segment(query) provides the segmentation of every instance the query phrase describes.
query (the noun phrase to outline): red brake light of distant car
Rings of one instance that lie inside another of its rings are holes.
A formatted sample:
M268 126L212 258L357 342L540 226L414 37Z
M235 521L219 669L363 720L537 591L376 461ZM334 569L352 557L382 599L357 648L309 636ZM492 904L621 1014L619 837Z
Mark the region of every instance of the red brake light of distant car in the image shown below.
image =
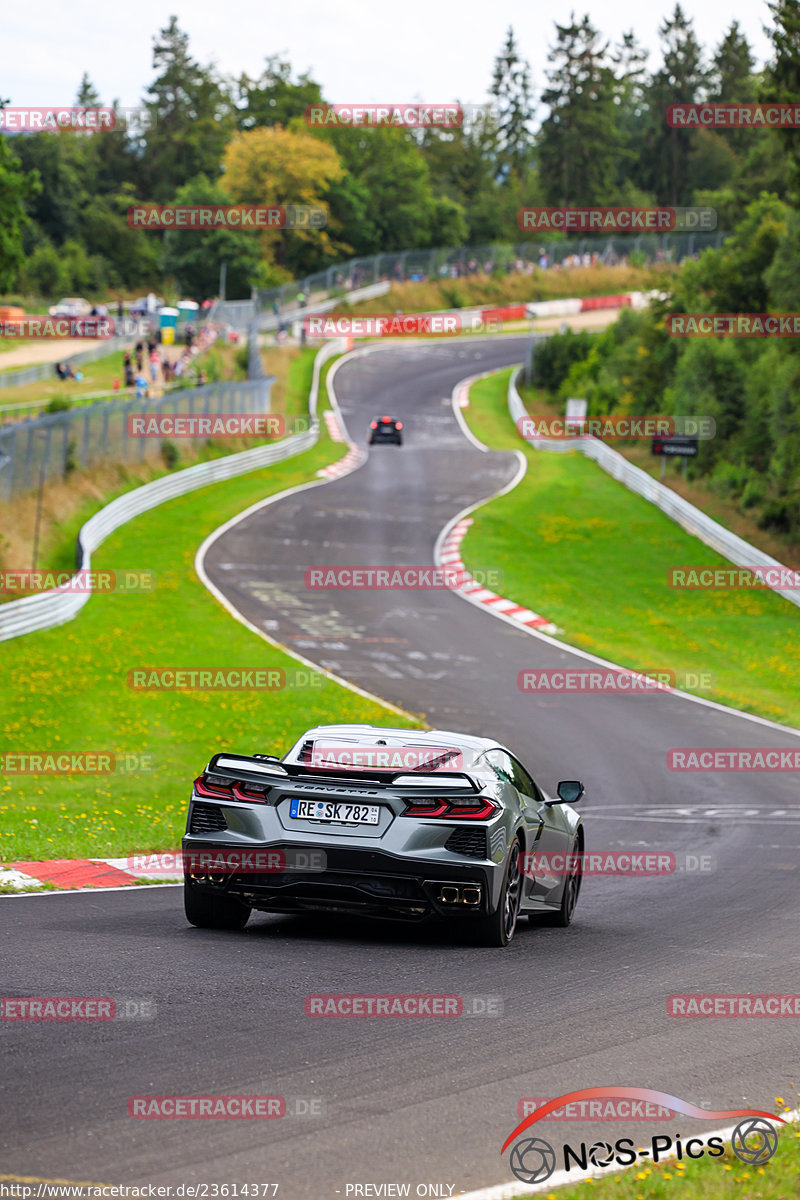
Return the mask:
M373 429L377 428L377 421L372 420L369 426Z
M411 801L403 814L407 816L439 818L444 817L451 820L479 820L488 818L497 811L496 805L485 797L466 796L441 798L418 797Z
M398 421L395 424L396 429L402 429L403 427L402 422Z

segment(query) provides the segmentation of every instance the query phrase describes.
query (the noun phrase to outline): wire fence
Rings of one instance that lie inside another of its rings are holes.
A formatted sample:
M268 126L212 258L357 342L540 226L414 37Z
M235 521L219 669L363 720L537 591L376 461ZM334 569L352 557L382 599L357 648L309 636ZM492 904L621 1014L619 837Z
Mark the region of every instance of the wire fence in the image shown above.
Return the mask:
M329 296L350 297L349 293L380 283L468 278L479 273L503 272L508 274L567 269L578 266L671 262L680 262L710 248L719 248L727 234L717 231L698 231L615 236L591 236L546 242L531 238L521 243L491 243L470 247L405 250L356 258L274 288L258 291L250 300L217 301L210 315L211 319L245 329L260 312L262 316L261 328L269 327L263 318L273 313L273 324L301 310L307 302L316 308L319 301Z
M209 416L220 414L260 415L269 412L272 377L265 377L262 367L261 377L243 382L219 382L172 391L155 398L127 398L123 400L101 402L77 409L48 414L0 427L0 499L6 500L44 484L60 481L77 467L86 468L104 461L134 463L163 458L163 439L134 433L128 419L136 415ZM180 439L182 443L196 445L206 441L205 437Z

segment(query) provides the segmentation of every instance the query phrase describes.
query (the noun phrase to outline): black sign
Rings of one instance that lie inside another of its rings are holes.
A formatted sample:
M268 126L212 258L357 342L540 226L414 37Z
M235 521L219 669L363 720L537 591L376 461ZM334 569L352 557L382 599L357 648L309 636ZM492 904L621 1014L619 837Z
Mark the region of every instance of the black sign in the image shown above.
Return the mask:
M688 457L695 457L698 453L698 438L684 435L670 435L672 436L653 437L651 451L653 455Z

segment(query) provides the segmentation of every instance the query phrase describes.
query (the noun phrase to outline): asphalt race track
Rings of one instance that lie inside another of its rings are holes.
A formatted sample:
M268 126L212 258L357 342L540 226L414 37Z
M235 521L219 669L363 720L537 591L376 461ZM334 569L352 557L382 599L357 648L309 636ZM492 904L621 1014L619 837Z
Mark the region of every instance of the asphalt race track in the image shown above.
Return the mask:
M350 358L335 374L335 389L350 435L363 445L369 418L387 412L404 420L405 445L373 447L365 464L350 475L279 501L235 525L212 545L205 563L210 578L248 619L307 658L439 726L495 736L509 745L551 792L560 778L583 778L587 849L652 848L714 856L714 872L643 878L591 877L585 880L574 926L566 930L522 924L508 950L478 949L438 928L256 915L242 934L202 932L185 924L179 890L170 887L12 898L4 905L3 995L101 995L154 1000L155 1018L128 1022L2 1022L3 1173L109 1183L279 1183L278 1200L345 1196L347 1184L438 1183L458 1193L512 1178L499 1148L518 1121L517 1101L606 1083L654 1088L714 1109L765 1108L800 1089L796 1022L787 1019L713 1020L667 1018L666 997L672 993L800 993L800 803L793 775L675 775L665 765L670 746L793 747L792 734L673 696L525 696L516 688L519 669L582 663L566 650L508 625L447 591L314 591L303 586L304 568L314 565L430 565L438 532L464 506L491 495L514 476L512 455L481 452L464 438L449 406L452 389L464 377L522 360L522 338L386 347ZM451 1019L312 1019L304 1013L304 996L321 992L458 994L500 998L503 1015ZM276 1121L131 1120L125 1109L130 1095L175 1093L284 1095L291 1114ZM704 1126L683 1117L679 1122L547 1124L542 1135L556 1142L700 1133ZM266 718L264 745L239 750L275 752Z

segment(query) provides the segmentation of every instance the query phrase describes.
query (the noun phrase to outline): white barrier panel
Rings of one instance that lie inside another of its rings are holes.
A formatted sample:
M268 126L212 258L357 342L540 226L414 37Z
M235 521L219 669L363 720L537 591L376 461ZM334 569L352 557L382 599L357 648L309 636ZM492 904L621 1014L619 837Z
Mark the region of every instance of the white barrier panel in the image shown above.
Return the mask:
M568 440L541 438L525 438L534 448L560 452L577 449L624 485L658 507L669 517L729 561L743 568L775 568L788 573L790 569L723 526L673 491L630 462L622 455L597 438L582 435ZM508 409L517 429L519 420L528 416L516 386L521 367L510 375L508 393ZM774 592L800 608L800 588L773 588Z
M315 357L313 379L309 401L310 429L271 445L261 446L206 463L201 463L155 480L119 497L98 511L81 529L78 540L80 551L80 570L89 571L91 564L91 555L111 533L135 517L167 501L213 483L227 480L289 458L312 447L318 438L317 404L320 373L323 363L348 347L343 338L326 342ZM65 623L75 617L92 593L64 592L53 590L0 605L0 641Z

